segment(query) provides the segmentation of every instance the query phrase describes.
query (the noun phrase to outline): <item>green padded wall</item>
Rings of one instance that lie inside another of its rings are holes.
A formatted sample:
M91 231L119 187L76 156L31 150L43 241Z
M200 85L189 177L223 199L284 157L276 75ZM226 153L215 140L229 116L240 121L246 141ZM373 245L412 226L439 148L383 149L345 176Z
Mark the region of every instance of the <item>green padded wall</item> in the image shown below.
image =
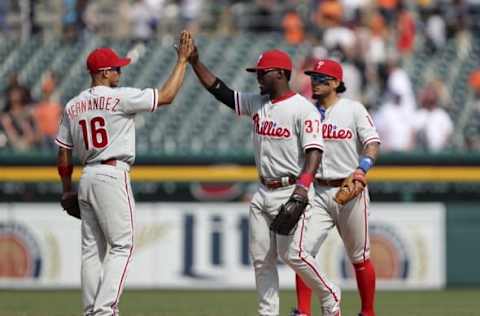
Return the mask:
M480 204L476 203L447 203L447 286L478 286L480 283Z

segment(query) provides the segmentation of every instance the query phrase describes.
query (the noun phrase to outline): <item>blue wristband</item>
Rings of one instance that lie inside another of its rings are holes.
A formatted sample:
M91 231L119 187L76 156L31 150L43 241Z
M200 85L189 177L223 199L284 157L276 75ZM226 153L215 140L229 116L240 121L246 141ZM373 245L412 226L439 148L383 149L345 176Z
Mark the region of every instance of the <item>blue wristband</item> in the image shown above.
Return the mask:
M369 169L371 169L374 165L374 161L371 157L367 156L361 156L359 162L359 166L357 167L366 173L367 173Z

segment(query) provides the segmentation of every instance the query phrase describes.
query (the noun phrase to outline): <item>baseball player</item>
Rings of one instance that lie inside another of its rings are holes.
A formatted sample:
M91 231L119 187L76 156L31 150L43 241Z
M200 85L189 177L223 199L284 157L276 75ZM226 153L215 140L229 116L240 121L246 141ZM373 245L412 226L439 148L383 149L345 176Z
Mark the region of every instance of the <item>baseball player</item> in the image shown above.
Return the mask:
M190 33L185 31L181 33L177 50L178 60L169 77L162 87L157 89L118 88L122 68L130 63L130 58L120 58L111 48L98 48L90 53L86 62L91 78L91 87L69 101L66 105L56 142L59 146L57 166L63 185L63 201L77 197L71 183L72 165L72 150L75 149L84 167L79 183L78 196L81 218L81 228L82 242L81 246L82 260L81 276L84 316L118 316L118 305L124 286L128 268L131 261L134 247L134 200L130 184L129 172L135 158L135 134L134 123L135 115L140 112L153 112L160 106L170 104L174 99L182 84L190 55L193 50L193 41Z
M301 215L294 231L288 235L276 234L270 228L283 202L299 199L313 197L311 185L320 161L323 148L321 133L320 115L314 106L303 97L291 91L289 85L292 63L290 57L285 52L278 50L267 51L260 55L255 67L246 69L256 74L261 94L237 92L231 89L213 74L200 61L196 48L190 61L197 76L204 87L217 99L240 115L248 116L252 122L256 165L259 176L260 184L251 201L249 214L250 234L250 252L254 265L258 303L258 312L261 316L279 315L278 275L276 264L279 256L302 277L317 295L321 303L324 316L340 316L340 290L322 273L313 257L303 246L304 239L309 232L307 227L310 219L316 216L314 208L307 210L308 215Z
M317 222L311 225L317 230L318 234L308 236L317 238L308 241L308 246L319 248L327 236L328 232L335 226L344 243L349 258L353 264L361 300L361 311L360 316L374 316L375 274L374 268L369 258L370 248L368 229L368 209L370 200L366 183L366 174L373 167L379 151L380 140L370 115L361 103L345 98L341 98L337 95L347 90L343 81L343 71L341 65L334 60L319 60L313 70L304 72L311 77L313 98L317 100L317 106L322 116L323 123L322 130L325 147L321 165L316 175L315 184L315 197L312 203L314 207L326 210L327 214L322 218L316 217ZM297 310L294 315L311 315L310 308L310 302L311 290L306 286L301 277L296 275L297 293ZM339 202L338 195L340 185L344 193L348 194L350 201L344 202ZM313 250L314 255L319 250Z

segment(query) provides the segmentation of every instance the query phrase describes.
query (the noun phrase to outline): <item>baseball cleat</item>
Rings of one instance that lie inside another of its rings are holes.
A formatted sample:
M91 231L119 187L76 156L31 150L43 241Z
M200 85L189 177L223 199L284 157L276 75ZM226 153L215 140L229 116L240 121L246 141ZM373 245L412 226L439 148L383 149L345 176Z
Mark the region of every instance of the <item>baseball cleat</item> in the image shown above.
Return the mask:
M295 308L293 308L289 315L290 316L309 316L306 314L301 312L297 309Z
M341 316L340 301L339 301L331 308L323 308L322 311L322 315L325 316Z

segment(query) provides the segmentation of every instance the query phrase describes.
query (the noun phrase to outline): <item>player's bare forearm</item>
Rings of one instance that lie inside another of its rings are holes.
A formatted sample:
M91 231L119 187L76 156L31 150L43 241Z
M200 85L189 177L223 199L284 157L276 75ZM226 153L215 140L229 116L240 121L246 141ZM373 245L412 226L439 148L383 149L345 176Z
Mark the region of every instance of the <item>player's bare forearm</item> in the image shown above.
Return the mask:
M197 47L195 47L189 59L189 61L193 68L196 75L203 86L207 90L218 100L233 110L235 110L235 106L234 91L227 86L218 78L200 61Z
M359 161L359 165L352 174L354 178L355 189L357 193L361 192L366 184L365 176L370 169L374 166L374 163L379 153L379 149L380 143L378 142L372 142L365 146Z
M378 156L380 147L380 143L378 142L374 142L370 143L365 146L362 154L365 156L371 157L372 159L376 160Z
M190 33L186 31L181 31L180 37L178 46L175 46L177 53L178 57L177 62L168 79L159 90L158 93L159 96L157 106L164 105L172 103L178 92L184 80L187 65L194 48L193 39Z
M192 66L195 73L202 85L207 89L211 88L215 82L217 78L201 61L197 60L196 62L192 63Z
M306 173L310 174L315 175L319 166L322 156L322 151L318 149L312 149L314 148L310 149L307 149L305 156L305 160L303 168L301 173L303 174Z
M185 75L188 62L179 60L172 71L171 75L159 90L158 93L159 96L158 101L158 106L163 105L171 104L179 91L184 80Z
M299 194L304 197L308 196L308 191L314 179L315 175L320 163L322 155L322 151L318 149L312 148L306 150L305 157L305 161L301 172L298 178L296 183L296 187L292 194Z
M68 149L64 148L59 148L57 158L57 167L61 180L63 188L63 192L72 192L72 182L71 177L73 169L72 158L72 151Z

